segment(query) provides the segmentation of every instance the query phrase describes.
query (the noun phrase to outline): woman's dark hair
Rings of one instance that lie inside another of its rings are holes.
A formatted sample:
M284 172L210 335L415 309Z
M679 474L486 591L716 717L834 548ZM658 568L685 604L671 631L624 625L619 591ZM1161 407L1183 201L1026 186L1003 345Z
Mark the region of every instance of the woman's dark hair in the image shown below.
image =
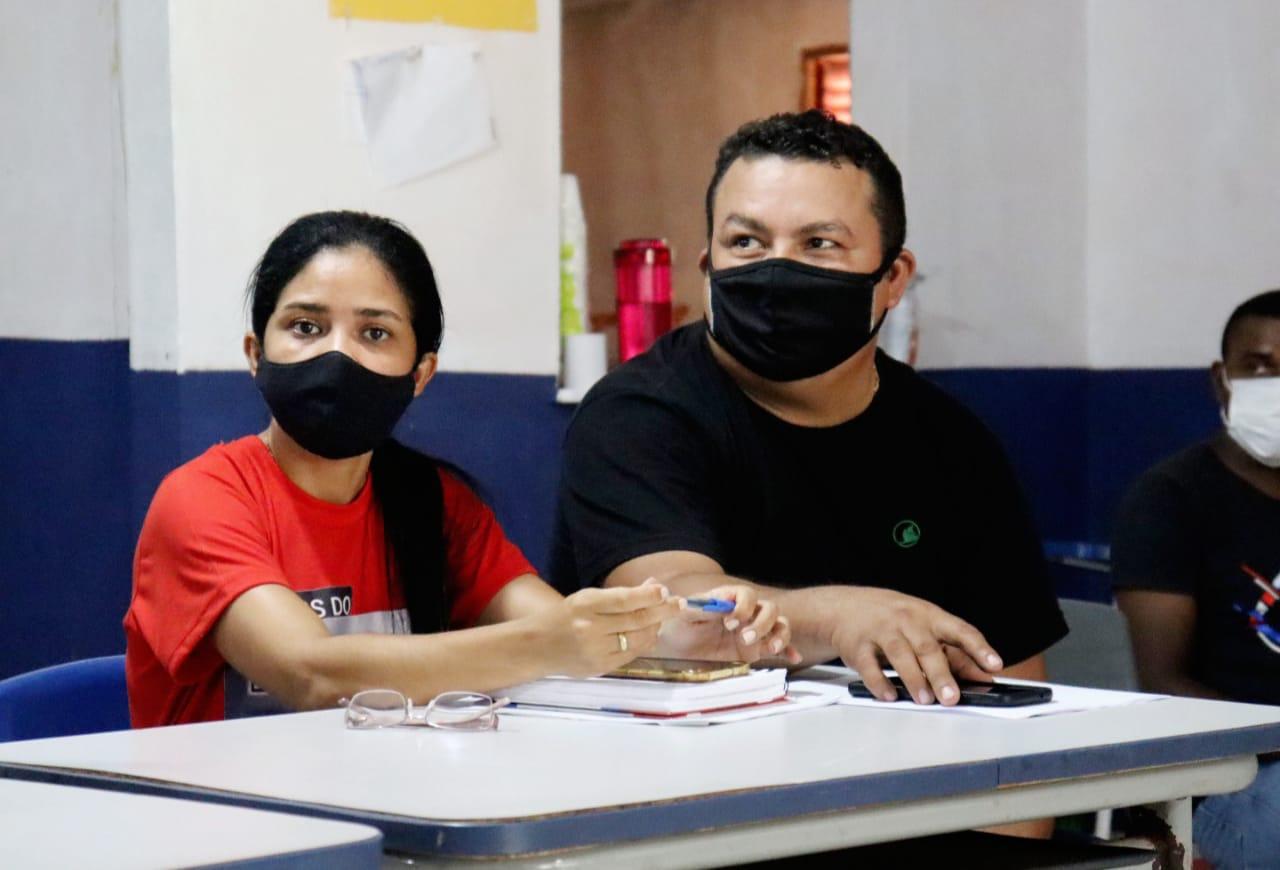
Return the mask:
M410 309L418 356L439 350L443 329L442 306L432 268L423 247L401 224L386 218L356 211L329 211L305 215L290 223L270 244L252 274L248 288L248 297L253 333L261 344L264 338L266 325L275 310L284 287L322 250L360 246L372 252L389 272L404 295Z
M737 160L773 156L791 160L826 162L838 167L842 159L869 173L874 186L870 207L878 222L882 248L882 262L886 262L903 249L906 233L906 219L902 180L899 170L878 142L859 126L840 122L824 110L812 109L799 113L782 113L744 124L722 143L705 197L705 206L708 238L713 237L713 207L718 186L730 166Z
M443 328L443 311L433 271L424 249L403 226L386 218L353 211L332 211L310 214L293 221L269 245L249 282L248 297L253 332L260 344L285 286L321 251L359 246L373 253L392 276L408 302L418 357L439 350ZM444 570L443 513L441 488L434 460L389 439L374 451L371 466L374 494L382 512L388 556L388 577L399 576L413 632L428 633L447 628L449 610Z
M412 632L430 633L447 629L449 609L443 534L443 494L435 460L388 438L384 443L374 450L370 470L375 497L382 512L389 561L393 560L399 576Z

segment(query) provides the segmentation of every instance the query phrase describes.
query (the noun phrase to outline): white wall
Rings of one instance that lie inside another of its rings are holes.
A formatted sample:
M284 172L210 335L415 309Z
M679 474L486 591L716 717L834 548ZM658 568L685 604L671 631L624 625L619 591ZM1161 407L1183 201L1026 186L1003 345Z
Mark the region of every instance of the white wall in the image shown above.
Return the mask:
M391 216L405 223L425 245L440 282L448 327L441 358L444 369L549 374L556 372L558 351L559 0L540 0L537 33L468 30L439 26L329 19L325 0L222 0L216 3L169 0L168 13L176 297L173 342L177 358L166 365L161 352L135 356L135 363L181 369L241 369L240 339L244 329L243 289L252 267L271 238L295 216L324 208L357 208ZM385 190L370 171L364 148L347 137L341 110L342 64L345 59L421 43L478 41L492 95L498 148L438 173Z
M126 226L114 2L107 0L44 0L38 3L6 3L0 31L0 221L0 335L7 337L79 340L120 338L127 335L127 285Z
M175 370L179 363L178 328L179 286L177 280L174 207L172 136L170 90L168 4L154 0L120 0L119 17L123 121L125 140L127 189L130 365L136 370Z
M1220 329L1233 306L1255 293L1280 286L1280 4L1270 0L1216 0L1212 3L1090 0L1089 7L1089 168L1088 283L1089 363L1096 367L1200 366L1217 357Z
M905 174L911 246L927 278L921 289L921 365L928 367L1006 366L1197 367L1213 359L1221 325L1236 303L1280 281L1280 20L1280 4L1269 0L1145 0L1038 3L1010 0L943 3L926 0L852 0L854 118L882 141Z
M926 278L919 288L921 341L919 362L922 367L1079 365L1085 356L1085 332L1081 295L1084 281L1085 175L1084 6L1080 3L1027 3L1020 0L974 0L964 3L938 3L925 0L855 0L851 17L854 119L880 140L903 172L908 216L908 241Z
M402 219L422 238L439 271L450 327L442 362L453 370L552 373L556 358L559 2L540 0L537 34L330 20L324 0L119 1L104 0L9 3L0 37L0 118L0 336L63 339L130 338L135 368L238 370L244 281L266 242L286 221L307 210L338 206L365 208ZM922 261L923 366L1199 366L1212 357L1220 324L1236 301L1280 283L1280 9L1272 0L1023 2L1019 0L852 0L855 114L896 157L906 176L911 245ZM338 103L340 62L347 57L428 40L479 40L493 91L499 149L433 176L383 191L369 171L362 150L343 136Z

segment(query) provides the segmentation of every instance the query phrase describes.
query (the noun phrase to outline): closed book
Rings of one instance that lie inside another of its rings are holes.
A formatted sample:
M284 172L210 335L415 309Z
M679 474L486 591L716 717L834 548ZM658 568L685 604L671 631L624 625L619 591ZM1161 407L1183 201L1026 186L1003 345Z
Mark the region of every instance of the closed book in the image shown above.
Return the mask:
M597 677L584 679L554 676L513 687L500 693L516 704L574 709L617 711L641 715L674 716L768 703L786 697L787 670L780 668L753 671L746 675L705 682L675 682L633 678Z

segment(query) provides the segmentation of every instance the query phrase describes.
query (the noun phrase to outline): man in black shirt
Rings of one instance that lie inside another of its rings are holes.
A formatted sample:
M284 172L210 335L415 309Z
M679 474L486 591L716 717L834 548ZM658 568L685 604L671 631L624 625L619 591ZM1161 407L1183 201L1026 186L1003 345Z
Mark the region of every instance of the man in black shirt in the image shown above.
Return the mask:
M1158 464L1139 479L1122 503L1113 537L1113 570L1118 604L1129 619L1140 680L1144 689L1164 693L1280 705L1280 535L1280 301L1280 289L1246 300L1229 318L1222 337L1222 359L1211 366L1212 383L1226 424L1214 437ZM1200 851L1219 867L1272 866L1280 857L1280 765L1266 763L1249 789L1206 799L1195 809L1193 837Z
M654 576L685 596L744 578L775 602L792 627L798 662L843 658L880 697L894 697L880 667L895 667L919 703L958 701L954 674L975 679L996 673L1042 679L1042 651L1066 633L1028 513L999 445L975 417L909 369L875 350L875 334L886 312L898 302L915 270L915 257L906 247L901 176L883 149L862 130L813 111L748 123L723 144L707 194L708 246L699 261L707 276L706 321L677 330L600 382L582 402L567 437L551 574L562 589L591 584L634 585ZM742 644L757 640L749 624L740 628Z

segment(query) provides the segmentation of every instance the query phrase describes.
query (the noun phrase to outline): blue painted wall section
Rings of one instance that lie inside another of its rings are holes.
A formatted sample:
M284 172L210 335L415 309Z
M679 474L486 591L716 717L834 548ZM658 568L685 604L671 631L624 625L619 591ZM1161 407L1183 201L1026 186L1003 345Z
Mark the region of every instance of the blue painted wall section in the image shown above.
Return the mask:
M924 375L975 412L1000 439L1029 498L1042 536L1047 539L1106 541L1119 499L1138 475L1160 459L1209 436L1221 425L1206 369L1097 370L1071 369L967 369L923 371Z
M413 404L395 433L403 442L459 466L474 477L511 538L540 570L545 570L549 559L556 488L560 470L560 448L573 408L554 404L555 378L548 376L472 374L440 374Z
M1044 538L1077 539L1084 535L1088 525L1085 512L1087 477L1081 473L1088 448L1087 402L1090 373L1081 369L962 369L928 371L923 374L979 416L1002 442L1033 509L1038 529Z
M120 621L128 603L133 544L153 491L166 473L216 443L262 429L268 413L247 374L240 372L166 373L129 371L127 342L0 341L0 678L57 662L123 651ZM1219 423L1205 373L1199 370L1090 371L1073 369L971 370L928 371L924 374L975 411L1005 444L1046 539L1104 541L1116 501L1136 475L1153 462L1211 433ZM547 563L561 441L573 409L552 404L552 377L448 373L439 375L402 421L396 435L407 443L459 465L474 476L512 538L540 568Z
M1001 441L1029 499L1042 539L1060 544L1081 543L1091 567L1050 559L1050 568L1059 596L1103 602L1112 601L1109 573L1098 545L1108 545L1115 509L1127 489L1142 472L1161 459L1209 436L1220 425L1206 370L973 369L928 371L923 374L977 413Z
M60 661L119 652L123 647L118 624L128 602L128 569L134 531L130 519L130 410L128 350L125 342L60 342L0 340L0 677Z
M1207 367L1203 369L1094 371L1090 373L1088 412L1087 514L1087 538L1100 541L1108 540L1115 507L1133 480L1157 461L1209 436L1222 426Z

